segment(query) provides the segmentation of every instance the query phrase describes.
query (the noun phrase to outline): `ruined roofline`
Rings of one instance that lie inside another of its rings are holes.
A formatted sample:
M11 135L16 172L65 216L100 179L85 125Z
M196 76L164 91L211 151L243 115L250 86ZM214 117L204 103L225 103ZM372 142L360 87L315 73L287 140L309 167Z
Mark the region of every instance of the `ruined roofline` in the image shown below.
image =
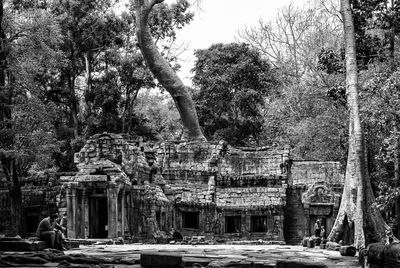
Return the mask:
M285 150L285 149L289 150L291 149L287 146L256 146L252 147L238 146L234 146L230 144L224 140L214 141L195 141L175 140L169 140L165 141L160 141L156 143L161 144L163 143L168 144L180 144L185 143L189 145L190 144L205 144L218 145L224 143L229 147L235 149L240 150L246 152L266 151L271 150L280 149Z
M81 149L91 141L97 140L103 136L108 136L116 140L123 140L125 144L130 144L134 146L141 147L144 145L146 146L145 151L151 152L154 148L164 145L172 144L177 145L182 145L184 144L189 145L198 144L219 145L223 145L230 149L229 150L233 151L237 150L245 152L258 152L280 150L290 150L290 146L286 145L279 146L275 144L266 146L234 146L230 144L224 140L198 141L182 140L162 140L158 141L154 140L146 140L141 136L131 135L124 133L120 133L105 132L101 133L98 133L91 136L86 139L85 144Z
M293 163L298 162L298 163L300 162L315 163L334 163L336 164L341 162L339 161L324 161L312 159L302 160L304 159L291 159L291 160Z

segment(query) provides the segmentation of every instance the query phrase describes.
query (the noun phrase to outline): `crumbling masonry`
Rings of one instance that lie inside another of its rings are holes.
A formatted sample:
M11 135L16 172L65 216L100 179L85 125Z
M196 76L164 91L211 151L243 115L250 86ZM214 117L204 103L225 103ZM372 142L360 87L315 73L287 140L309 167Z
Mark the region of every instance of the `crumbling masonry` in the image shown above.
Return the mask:
M43 207L44 200L57 204L60 214L66 214L68 220L67 229L67 236L71 238L111 238L124 237L139 241L152 241L161 239L175 230L183 236L205 236L219 241L226 240L261 240L279 243L299 243L303 237L313 234L314 223L318 218L329 232L337 215L344 179L340 164L336 162L298 161L291 159L289 148L234 148L223 142L166 142L154 144L131 139L122 135L104 133L92 136L75 156L78 172L71 173L56 177L47 178L48 183L41 186L28 184L23 187L24 204L28 211L36 211L30 216L30 224L41 219L40 211ZM0 194L1 208L7 207L5 189ZM29 195L35 193L34 201ZM31 190L38 187L41 191ZM35 204L35 200L43 201Z
M93 136L76 156L75 160L79 171L73 176L64 176L60 178L66 193L66 207L60 209L68 214L68 236L80 238L91 237L130 237L138 240L155 239L176 229L182 236L191 236L202 235L225 240L260 240L296 243L304 236L312 233L315 220L320 218L328 230L331 228L338 209L343 182L343 176L339 163L333 162L301 161L293 161L290 157L288 148L234 148L223 142L166 142L158 144L152 144L129 140L120 135L104 133Z

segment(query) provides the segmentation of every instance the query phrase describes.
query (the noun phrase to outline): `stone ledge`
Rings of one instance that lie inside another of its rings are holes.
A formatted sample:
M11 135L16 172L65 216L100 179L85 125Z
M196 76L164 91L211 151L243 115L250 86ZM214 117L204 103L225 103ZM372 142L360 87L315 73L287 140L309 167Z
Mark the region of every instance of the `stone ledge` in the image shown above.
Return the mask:
M0 241L0 251L37 251L42 250L46 248L48 248L48 243L45 241L33 241L22 240L18 241Z
M182 256L178 255L168 255L164 254L148 253L142 253L140 256L140 265L144 267L154 268L157 267L173 267L175 268L184 267Z
M327 268L328 266L322 263L312 262L296 260L278 260L276 264L276 268Z

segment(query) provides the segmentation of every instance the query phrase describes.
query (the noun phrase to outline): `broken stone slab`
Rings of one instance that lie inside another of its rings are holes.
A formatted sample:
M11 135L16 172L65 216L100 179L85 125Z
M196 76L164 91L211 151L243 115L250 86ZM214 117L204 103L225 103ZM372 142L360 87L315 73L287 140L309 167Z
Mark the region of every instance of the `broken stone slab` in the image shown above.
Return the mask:
M48 263L49 262L45 259L35 256L14 255L13 255L8 255L0 258L1 262L5 262L11 264L18 264L18 265L22 264L26 265L27 264L40 264L40 265Z
M222 267L239 268L275 268L275 264L262 262L261 261L257 262L242 260L228 260L224 259L222 260L216 260L209 263L206 267L209 268L218 268Z
M384 251L386 246L384 243L378 242L380 243L373 243L368 245L368 251L367 255L368 261L371 265L372 264L383 267L384 263Z
M183 260L185 267L193 267L197 264L198 267L204 267L208 265L213 259L209 258L195 257L189 257L185 256L184 255Z
M328 266L322 263L313 262L296 260L278 260L276 264L276 268L327 268Z
M386 246L384 252L384 261L385 267L400 267L400 243L393 243Z
M355 255L357 251L355 247L353 246L345 245L347 246L341 246L339 250L339 251L342 256L353 256L351 257L355 256Z
M177 255L150 253L142 253L140 256L140 265L144 267L150 267L148 268L159 267L184 267L184 264L181 255Z
M335 242L328 241L326 244L326 249L329 250L339 251L340 248L340 244L339 244Z
M20 240L18 241L0 241L0 251L37 251L42 250L48 247L48 243L45 241L36 241Z

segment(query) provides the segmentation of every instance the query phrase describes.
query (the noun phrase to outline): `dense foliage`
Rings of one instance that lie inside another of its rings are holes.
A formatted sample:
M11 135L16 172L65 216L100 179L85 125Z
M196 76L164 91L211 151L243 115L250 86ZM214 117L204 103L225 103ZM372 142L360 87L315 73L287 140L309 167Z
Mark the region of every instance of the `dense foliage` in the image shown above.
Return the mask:
M204 132L207 137L211 139L223 139L234 145L248 145L251 140L256 141L258 144L264 120L262 112L264 105L264 98L273 93L277 83L270 65L266 60L261 58L260 54L254 49L245 44L230 43L232 44L216 44L205 50L199 50L195 52L197 59L195 64L193 81L196 88L195 99L199 116L200 123L203 127Z
M0 25L0 160L3 166L0 175L17 188L17 178L45 170L68 171L73 170L73 153L79 150L86 138L96 133L108 131L138 135L150 140L179 139L183 132L178 112L161 87L147 68L135 40L135 18L132 5L118 10L119 1L109 0L66 0L32 1L11 0L1 2ZM294 159L328 160L346 162L348 127L342 30L338 8L334 1L321 1L312 6L301 9L291 5L279 11L276 20L261 18L259 26L246 28L240 34L243 43L216 44L206 49L196 51L192 91L202 129L208 139L224 139L235 146L264 145L290 145ZM400 223L393 211L399 199L399 173L400 73L398 69L398 56L400 25L400 2L396 0L353 0L360 88L361 115L365 130L369 169L376 194L380 194L380 205L394 226ZM175 70L179 69L177 55L174 51L178 31L193 19L188 0L179 0L171 5L164 4L156 5L149 20L151 32L161 53Z

